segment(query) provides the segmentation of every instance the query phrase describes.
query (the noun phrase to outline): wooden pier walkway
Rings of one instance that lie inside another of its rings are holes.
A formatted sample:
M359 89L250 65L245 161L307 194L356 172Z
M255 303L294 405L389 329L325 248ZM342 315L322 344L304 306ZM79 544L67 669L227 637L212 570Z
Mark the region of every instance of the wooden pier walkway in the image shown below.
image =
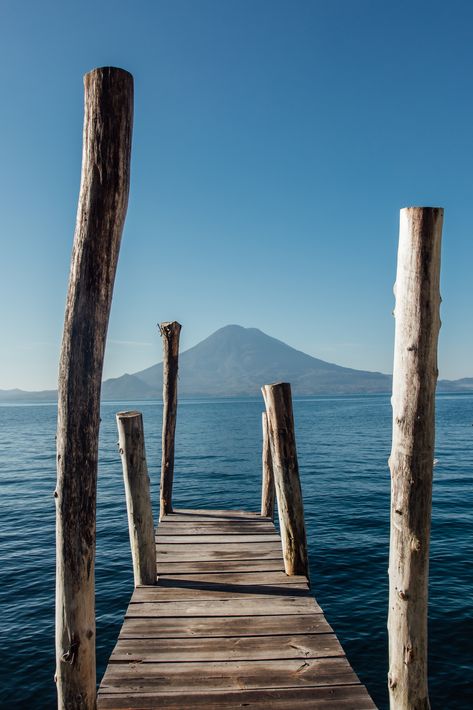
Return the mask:
M163 517L158 527L156 538L158 585L135 588L119 637L100 687L97 700L98 710L164 708L180 709L253 708L279 709L317 708L363 710L376 707L349 664L341 646L309 589L306 577L285 575L280 539L270 518L244 511L178 510Z

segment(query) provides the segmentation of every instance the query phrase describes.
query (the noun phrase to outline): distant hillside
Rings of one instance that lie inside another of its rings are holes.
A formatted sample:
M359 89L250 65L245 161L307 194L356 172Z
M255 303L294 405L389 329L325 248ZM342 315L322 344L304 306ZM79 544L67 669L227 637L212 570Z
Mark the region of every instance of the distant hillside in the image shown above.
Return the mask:
M0 402L29 402L27 403L36 402L55 402L57 399L57 390L27 391L19 389L10 389L8 390L0 390Z
M179 391L182 396L237 396L258 395L262 384L282 380L291 382L293 393L303 395L337 393L368 392L388 392L391 385L391 377L379 373L362 371L343 367L315 358L295 349L255 328L246 328L236 325L230 325L220 329L198 344L180 355ZM135 374L134 376L147 384L153 391L162 392L162 362Z
M179 394L183 397L212 396L259 396L261 384L284 380L290 382L295 395L375 393L391 392L392 377L378 372L363 371L339 366L308 355L254 328L246 328L236 325L230 325L220 329L198 344L180 355L179 378ZM144 370L105 381L102 387L102 400L126 401L131 400L161 399L162 390L162 362ZM0 391L0 402L53 401L58 397L55 391L27 392L20 390ZM473 392L473 377L454 381L440 380L438 384L438 392Z
M437 391L442 392L452 392L450 393L461 392L465 393L469 392L473 392L473 378L463 378L456 380L438 380Z

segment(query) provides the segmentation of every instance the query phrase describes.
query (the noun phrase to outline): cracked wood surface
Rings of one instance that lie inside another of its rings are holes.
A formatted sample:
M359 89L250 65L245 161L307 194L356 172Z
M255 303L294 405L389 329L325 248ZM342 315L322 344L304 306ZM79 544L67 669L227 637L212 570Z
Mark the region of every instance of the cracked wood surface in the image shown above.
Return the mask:
M309 590L306 576L289 577L285 575L280 539L270 519L247 511L179 511L166 515L159 524L156 537L158 584L153 587L138 587L133 593L117 643L112 654L98 693L98 709L123 708L240 708L349 708L356 710L376 707L352 669L339 642Z

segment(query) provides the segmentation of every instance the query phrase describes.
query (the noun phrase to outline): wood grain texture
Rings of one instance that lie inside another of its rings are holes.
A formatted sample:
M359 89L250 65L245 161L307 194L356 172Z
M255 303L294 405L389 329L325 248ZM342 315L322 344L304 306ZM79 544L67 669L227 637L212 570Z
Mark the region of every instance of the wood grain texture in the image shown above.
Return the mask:
M391 482L391 523L389 577L389 613L388 620L390 665L388 680L391 707L397 710L426 710L430 707L427 682L427 613L429 549L435 428L435 393L437 377L437 345L440 322L439 308L440 250L443 215L442 208L403 208L401 215L397 273L395 289L395 348L393 378L393 436L390 460Z
M274 515L275 489L273 469L267 418L267 413L263 411L262 416L262 494L261 515L273 519Z
M160 638L164 639L175 638L197 637L228 638L233 637L240 638L247 637L256 638L260 636L274 636L294 634L309 634L330 631L330 627L321 613L310 613L306 615L284 616L277 615L259 616L257 622L251 616L245 617L194 617L191 622L186 618L155 618L151 624L148 618L126 617L119 638Z
M113 288L121 238L128 203L133 107L133 80L129 72L106 66L85 75L85 107L81 182L59 367L57 447L56 530L57 551L56 566L56 673L59 708L95 708L95 613L94 580L96 495L100 397L104 352Z
M170 640L164 645L161 639L144 639L119 640L111 657L111 662L166 662L199 661L203 662L233 660L257 660L332 657L343 656L343 651L334 634L324 633L323 636L314 634L308 635L289 635L250 637L239 637L221 638L216 644L214 638L210 637Z
M182 710L189 708L203 708L207 710L240 710L245 707L257 710L371 710L376 707L363 686L359 685L300 688L223 691L213 691L203 694L190 692L174 694L170 692L145 692L116 694L109 694L104 691L100 693L100 707L104 710L154 710L159 707L169 710Z
M165 322L160 324L160 331L163 342L163 411L162 434L162 448L160 494L160 519L166 514L172 512L172 494L174 471L175 445L175 435L177 412L177 388L178 374L179 342L181 326L178 322Z
M150 491L150 483L146 459L143 423L141 412L118 412L116 418L119 437L119 450L122 462L128 520L130 544L133 567L135 587L139 585L153 585L156 580L156 554L154 536L154 527Z
M288 575L299 574L309 577L307 546L302 496L299 474L293 416L291 389L290 384L282 382L263 386L262 391L266 407L274 479L275 483L285 569Z
M158 585L135 588L120 635L99 690L98 708L206 708L256 707L293 709L298 707L359 709L375 707L350 666L336 637L308 588L307 577L300 575L291 578L285 574L280 542L268 569L265 549L271 542L258 542L260 536L251 534L252 543L235 543L235 539L246 538L240 528L269 524L259 514L230 511L200 511L185 512L180 523L184 535L165 535L166 545L157 544L158 571L165 564L168 574L158 575ZM202 524L225 525L225 542L210 534L206 543L202 542ZM231 546L231 554L243 555L241 559L201 559L203 547L207 549L203 557L210 558L212 550L221 552ZM165 515L158 527L157 540L161 538L162 531L176 515ZM200 559L187 561L182 559L182 548L188 548ZM188 543L190 530L195 530L197 544ZM246 558L253 547L255 555L249 562ZM166 555L160 555L160 548L166 548Z

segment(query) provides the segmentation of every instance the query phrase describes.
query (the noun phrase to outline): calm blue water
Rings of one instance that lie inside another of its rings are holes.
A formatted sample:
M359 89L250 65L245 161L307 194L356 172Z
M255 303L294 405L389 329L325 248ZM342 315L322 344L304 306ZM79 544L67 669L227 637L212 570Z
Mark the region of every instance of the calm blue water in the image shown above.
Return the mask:
M386 614L390 484L387 461L390 449L391 411L388 396L356 396L348 397L319 397L294 402L296 430L307 526L313 590L340 639L351 662L381 709L387 706L385 683L387 668ZM54 599L55 511L54 507L56 407L52 405L0 406L0 553L1 707L54 708ZM438 400L436 458L431 559L430 610L430 687L432 707L437 710L473 707L473 623L473 517L470 500L473 478L473 395L439 396ZM178 506L258 509L260 497L261 401L257 400L182 401L179 408L174 502ZM103 405L99 477L96 579L97 603L98 679L102 674L116 639L133 585L121 467L116 444L115 411L139 407L144 415L148 459L154 499L158 501L161 405L154 403L119 403Z

